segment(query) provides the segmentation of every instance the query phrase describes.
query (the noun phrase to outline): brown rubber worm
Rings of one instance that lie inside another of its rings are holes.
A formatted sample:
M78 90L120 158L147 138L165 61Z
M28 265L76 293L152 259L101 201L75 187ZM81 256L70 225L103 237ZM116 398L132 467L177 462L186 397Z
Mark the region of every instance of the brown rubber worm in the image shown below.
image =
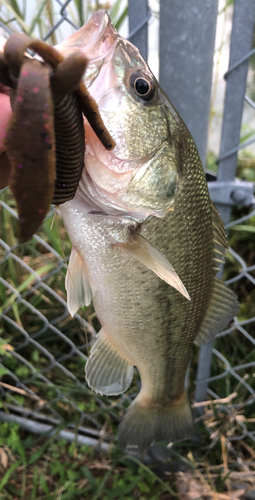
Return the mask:
M88 61L82 54L73 54L65 59L57 50L40 41L21 34L14 34L7 40L3 54L0 58L0 83L11 88L10 94L13 113L8 128L5 141L7 155L11 165L11 174L10 187L16 200L20 223L19 240L24 243L34 234L47 214L51 203L59 205L73 198L78 186L84 164L85 138L83 114L106 149L113 149L115 143L106 129L98 111L97 104L88 92L82 80ZM27 57L24 53L27 49L31 49L41 57L43 61Z

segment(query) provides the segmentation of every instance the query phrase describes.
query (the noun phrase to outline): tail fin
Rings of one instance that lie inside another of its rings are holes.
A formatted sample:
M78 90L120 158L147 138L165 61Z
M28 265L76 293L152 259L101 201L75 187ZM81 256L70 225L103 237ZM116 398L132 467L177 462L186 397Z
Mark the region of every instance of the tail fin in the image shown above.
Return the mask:
M119 433L118 437L119 445L128 453L138 454L146 452L148 448L153 441L162 441L173 442L178 441L192 437L194 432L192 415L190 406L187 395L184 391L182 398L177 401L172 401L165 405L152 401L148 405L143 404L143 400L136 398L129 407L119 428Z

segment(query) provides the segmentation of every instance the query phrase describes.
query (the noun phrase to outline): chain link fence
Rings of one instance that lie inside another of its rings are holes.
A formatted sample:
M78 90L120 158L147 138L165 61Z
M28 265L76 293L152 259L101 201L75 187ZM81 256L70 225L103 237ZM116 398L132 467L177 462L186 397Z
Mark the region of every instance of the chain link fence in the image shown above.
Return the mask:
M16 238L17 217L12 196L6 189L0 195L1 212L0 271L0 421L17 421L31 432L55 432L69 440L76 438L77 442L98 446L107 451L114 438L114 430L127 407L136 395L139 379L137 375L126 394L116 398L100 397L90 390L85 383L84 368L92 340L99 327L98 321L91 306L83 309L71 319L67 309L64 281L71 246L59 214L52 208L42 228L27 245L19 245ZM227 435L230 442L246 438L255 442L254 418L250 418L255 399L255 255L254 233L255 229L255 205L253 194L252 176L255 171L255 153L248 154L248 149L255 141L253 135L240 143L241 122L244 100L242 92L247 88L246 103L255 111L253 85L248 81L253 79L253 66L248 67L249 58L255 51L251 46L237 58L232 44L240 45L242 22L246 22L237 11L241 0L236 0L230 54L230 67L226 75L227 85L218 178L208 175L211 195L227 226L230 246L223 274L225 281L238 295L241 304L238 316L226 331L218 333L215 343L210 343L200 349L194 348L189 371L189 391L198 409L206 407L205 399L217 400L223 414L231 416L235 423ZM59 28L77 29L70 10L73 0L62 2L58 0L54 3L54 24L42 38L47 39L58 33ZM152 13L145 2L140 0L144 10L135 27L134 2L130 2L132 41L143 44L145 56L147 49L146 41L147 23ZM229 136L230 118L227 113L237 86L240 92L234 98L234 103L241 111L234 121L235 131L230 142L223 138ZM237 184L234 180L237 154L241 149L246 153L239 156L238 175L246 182ZM252 40L254 17L254 12L249 35ZM245 0L250 6L254 11L254 0ZM245 406L249 410L245 417L241 414ZM6 34L10 33L13 27L7 29L1 21ZM225 164L230 158L232 162L230 170ZM234 22L238 23L239 35L234 29ZM236 143L236 129L239 135ZM240 77L243 86L240 90ZM216 431L208 427L211 433Z

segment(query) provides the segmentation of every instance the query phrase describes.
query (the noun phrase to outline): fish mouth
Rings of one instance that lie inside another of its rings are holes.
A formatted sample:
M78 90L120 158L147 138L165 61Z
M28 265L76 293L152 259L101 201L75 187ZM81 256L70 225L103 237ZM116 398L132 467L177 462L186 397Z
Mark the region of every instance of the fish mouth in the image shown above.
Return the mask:
M72 35L54 47L58 50L66 57L74 53L80 52L85 57L88 59L88 66L85 73L84 78L87 88L93 83L106 59L111 56L112 52L113 52L119 36L111 22L111 20L106 10L101 9L96 11L85 25Z
M106 150L90 126L86 119L84 119L85 133L85 153L83 173L76 194L76 201L82 201L87 213L93 215L98 213L115 216L125 216L139 221L143 221L152 215L162 217L166 214L166 210L154 210L149 207L136 207L123 200L122 196L131 184L141 179L154 157L163 147L168 137L163 137L161 143L146 155L135 158L121 158L121 152L115 146L115 151ZM90 92L99 106L99 112L103 99L107 94L110 75L109 71L111 67L110 63L118 44L122 39L113 26L106 10L99 10L92 15L86 25L56 47L65 57L78 52L88 59L88 64L84 77L84 82L87 88L91 87ZM101 79L97 78L100 73Z

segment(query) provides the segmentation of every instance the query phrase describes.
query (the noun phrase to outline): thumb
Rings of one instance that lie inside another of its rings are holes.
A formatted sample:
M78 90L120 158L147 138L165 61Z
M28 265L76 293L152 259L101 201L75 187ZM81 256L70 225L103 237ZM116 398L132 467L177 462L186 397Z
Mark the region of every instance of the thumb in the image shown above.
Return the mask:
M1 92L5 90L0 85L0 189L3 189L7 184L8 186L11 170L11 168L5 150L5 140L7 127L12 113L9 96Z

